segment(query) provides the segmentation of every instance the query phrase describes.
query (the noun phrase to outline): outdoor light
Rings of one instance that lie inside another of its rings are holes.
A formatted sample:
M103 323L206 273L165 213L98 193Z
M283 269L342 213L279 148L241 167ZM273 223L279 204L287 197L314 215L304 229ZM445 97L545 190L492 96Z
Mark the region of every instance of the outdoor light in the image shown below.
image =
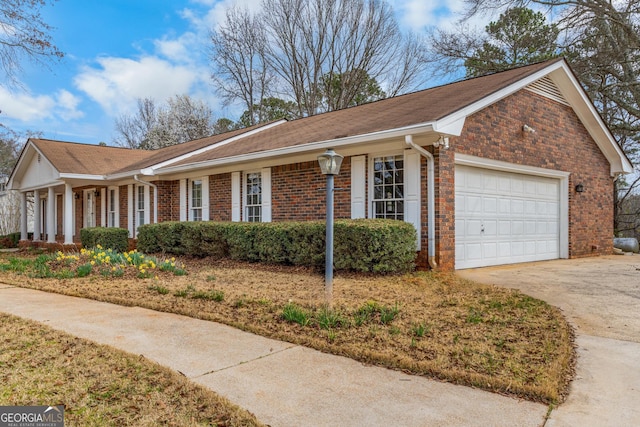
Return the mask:
M100 196L100 192L99 190L95 190L94 192L94 196L97 198L101 197Z
M318 161L322 174L326 175L326 246L325 269L325 300L330 307L332 300L333 264L333 238L334 234L333 225L333 209L334 187L334 175L338 175L343 158L343 156L336 153L332 149L328 149L324 154L318 156Z
M584 192L584 188L583 184L577 184L575 187L575 191L578 193L580 193Z
M335 175L339 174L340 169L343 158L343 156L336 153L332 149L328 149L323 155L318 156L318 161L322 174L327 175Z
M80 198L80 197L79 193L75 192L77 193L74 193L74 196L75 200L79 200Z

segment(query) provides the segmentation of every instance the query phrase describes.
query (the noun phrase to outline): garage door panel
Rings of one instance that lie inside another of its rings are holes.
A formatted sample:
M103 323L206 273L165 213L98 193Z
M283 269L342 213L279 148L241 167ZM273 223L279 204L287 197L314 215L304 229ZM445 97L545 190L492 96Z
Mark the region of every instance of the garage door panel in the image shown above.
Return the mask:
M456 166L456 268L465 268L559 258L559 194L559 180L550 178L491 170L467 166Z

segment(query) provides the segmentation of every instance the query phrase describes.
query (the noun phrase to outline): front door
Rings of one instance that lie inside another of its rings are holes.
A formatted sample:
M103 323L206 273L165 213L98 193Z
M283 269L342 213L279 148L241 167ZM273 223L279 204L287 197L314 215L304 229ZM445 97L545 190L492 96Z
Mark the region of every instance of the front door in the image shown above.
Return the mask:
M96 225L95 210L96 212L95 193L95 189L84 190L84 208L83 212L84 220L83 222L84 228L95 227Z

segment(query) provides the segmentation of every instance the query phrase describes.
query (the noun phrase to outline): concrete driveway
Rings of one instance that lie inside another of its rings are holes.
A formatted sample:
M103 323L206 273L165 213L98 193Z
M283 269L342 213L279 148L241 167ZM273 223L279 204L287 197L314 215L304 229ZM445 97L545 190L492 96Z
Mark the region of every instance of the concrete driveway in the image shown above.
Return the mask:
M572 384L570 394L566 401L552 412L545 426L625 426L640 425L640 255L626 256L610 256L569 260L561 260L464 270L459 271L458 275L478 282L516 289L560 308L571 323L576 327L578 360L575 379Z

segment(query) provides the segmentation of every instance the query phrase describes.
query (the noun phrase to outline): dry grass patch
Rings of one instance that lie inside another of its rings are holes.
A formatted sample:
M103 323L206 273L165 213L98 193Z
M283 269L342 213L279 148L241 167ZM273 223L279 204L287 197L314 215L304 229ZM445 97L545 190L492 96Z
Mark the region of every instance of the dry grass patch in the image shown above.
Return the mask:
M7 272L0 279L21 286L129 305L134 305L223 323L259 334L299 344L373 364L547 403L557 403L563 400L573 373L574 353L572 329L557 309L517 291L482 285L461 279L453 274L423 272L402 276L338 275L334 282L334 302L332 310L324 306L324 281L322 275L306 269L204 260L184 260L188 274L180 277L166 275L152 279L111 278L107 281L98 276L57 280L28 278Z
M104 426L119 425L154 426L158 425L177 426L259 426L263 425L251 414L201 386L196 385L178 374L146 359L129 354L104 345L100 345L59 332L35 322L25 320L0 313L0 405L65 405L65 426Z

